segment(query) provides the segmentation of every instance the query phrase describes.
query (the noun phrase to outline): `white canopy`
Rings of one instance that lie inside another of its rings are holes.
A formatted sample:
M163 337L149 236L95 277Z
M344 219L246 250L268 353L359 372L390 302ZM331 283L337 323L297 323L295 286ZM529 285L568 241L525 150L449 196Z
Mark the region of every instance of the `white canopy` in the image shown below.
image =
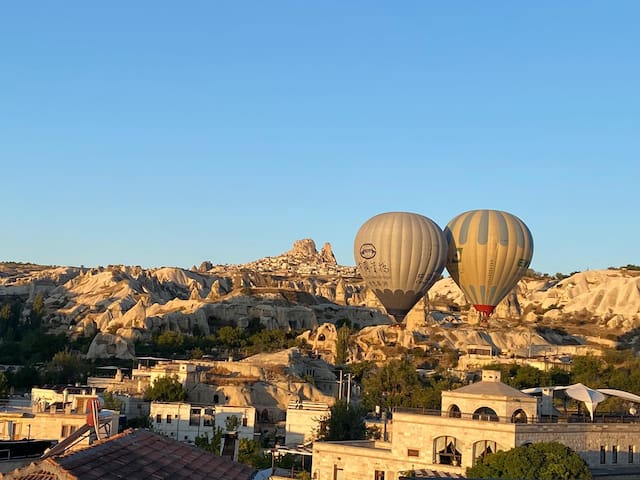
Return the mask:
M605 395L580 383L567 387L564 391L570 397L583 402L590 414L592 422L593 421L594 413L597 404L606 399Z
M521 390L523 393L530 394L541 393L544 391L564 391L566 395L572 398L583 402L590 414L592 421L597 404L606 399L606 395L619 397L634 402L640 403L640 396L624 391L613 389L593 389L584 385L581 382L573 385L567 386L539 387L528 388Z
M640 403L640 396L627 392L619 390L613 389L596 389L600 392L606 395L615 396L631 401L638 403Z

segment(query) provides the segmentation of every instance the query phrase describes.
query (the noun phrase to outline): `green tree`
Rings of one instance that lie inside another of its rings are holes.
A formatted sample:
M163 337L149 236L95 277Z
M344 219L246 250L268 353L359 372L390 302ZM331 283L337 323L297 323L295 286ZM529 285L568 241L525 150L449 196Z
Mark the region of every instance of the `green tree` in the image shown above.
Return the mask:
M199 359L203 358L204 354L205 354L203 350L199 347L196 347L190 351L189 355L191 359Z
M37 369L30 365L26 365L10 375L7 376L10 384L17 389L24 391L30 391L32 387L40 383L40 377Z
M45 308L44 297L41 293L39 293L35 295L32 308L33 313L41 317L43 316L45 312Z
M50 362L46 365L44 375L46 383L56 384L73 384L77 382L83 382L88 374L89 368L88 364L77 354L66 349L55 354Z
M257 332L250 336L246 341L252 346L248 349L252 353L259 353L269 351L282 350L288 348L289 344L286 334L283 330L277 329L268 330L264 329Z
M271 460L270 456L265 454L262 449L259 441L241 438L239 444L238 457L238 461L247 465L249 465L257 469L264 469L271 466Z
M336 344L336 352L335 365L343 365L348 362L349 354L350 341L351 333L351 329L348 323L344 323L341 327L337 329Z
M225 420L225 427L227 432L232 432L237 430L241 423L239 418L235 415L229 415Z
M4 303L0 308L0 338L4 338L10 340L14 340L19 317L18 305L13 303Z
M29 322L31 327L40 327L43 318L45 313L45 309L44 296L38 292L34 298L31 310L29 317Z
M565 445L555 442L541 442L543 443L530 444L515 448L508 451L501 451L488 455L484 458L479 460L475 466L468 468L466 473L468 477L482 479L540 480L587 480L593 478L586 464L579 455Z
M559 367L553 367L547 371L548 382L546 386L563 386L571 384L571 374L567 371Z
M63 351L68 344L69 340L64 333L55 335L45 334L39 329L35 329L25 333L20 347L21 354L24 358L24 362L32 364L48 362L58 352Z
M574 356L571 374L572 372L572 381L575 383L582 383L592 388L600 388L607 387L607 374L605 362L601 358L590 355L584 356Z
M241 329L228 326L224 326L217 332L218 339L224 346L230 349L238 348L244 344L244 337L243 333Z
M187 393L178 379L176 375L171 377L160 377L144 392L144 399L148 401L175 402L183 401L187 398Z
M375 369L375 363L367 360L360 362L355 362L348 365L347 370L348 372L352 373L353 379L354 381L359 382L371 372Z
M119 412L121 412L124 402L116 397L114 396L112 392L105 392L101 395L104 402L103 406L106 409L113 410Z
M5 375L3 372L0 372L0 398L7 398L9 395L10 389L9 384Z
M421 381L414 366L406 359L399 360L394 359L383 366L370 372L363 380L363 404L370 410L377 406L387 409L398 406L409 407L422 407L425 393L425 386Z
M341 400L337 402L331 407L329 417L321 421L318 433L318 438L328 441L359 440L366 438L366 429L364 421L366 410L359 406L347 403Z
M195 437L195 443L196 447L206 450L217 455L220 455L222 438L224 433L220 426L213 429L211 439L206 431L203 435Z
M185 336L179 332L171 331L167 331L160 334L157 338L156 343L157 347L162 354L168 355L178 353L184 351Z

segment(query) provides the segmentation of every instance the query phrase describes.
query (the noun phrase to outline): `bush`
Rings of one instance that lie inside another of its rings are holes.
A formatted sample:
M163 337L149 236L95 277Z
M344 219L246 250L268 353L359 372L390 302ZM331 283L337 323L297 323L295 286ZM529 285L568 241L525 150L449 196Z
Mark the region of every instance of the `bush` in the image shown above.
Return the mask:
M466 475L471 478L486 479L539 480L590 480L592 476L585 463L579 455L565 445L555 442L541 442L543 443L530 444L515 448L508 451L502 451L488 455L484 458L479 460L475 466L467 469Z
M144 399L148 401L174 402L186 400L187 393L180 382L178 380L176 375L172 377L162 377L157 379L144 393Z

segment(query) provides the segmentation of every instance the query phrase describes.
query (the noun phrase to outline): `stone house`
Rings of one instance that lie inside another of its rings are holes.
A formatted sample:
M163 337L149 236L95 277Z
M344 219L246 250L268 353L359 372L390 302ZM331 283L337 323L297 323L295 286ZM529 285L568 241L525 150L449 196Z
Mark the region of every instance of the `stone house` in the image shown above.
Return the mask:
M151 402L150 413L151 425L154 431L179 441L189 443L194 443L196 437L207 434L210 439L219 427L223 432L227 432L227 424L230 417L235 416L238 425L236 429L238 438L243 439L253 440L255 436L256 412L255 408L247 406L207 405L199 405L182 402Z
M640 479L640 423L637 418L626 419L629 423L595 423L589 422L573 423L571 418L547 417L539 414L538 399L503 384L498 371L483 371L483 380L442 394L442 408L438 411L398 409L393 413L393 431L390 441L315 442L313 446L313 460L312 475L315 480L396 480L405 472L426 470L461 476L483 456L499 450L507 450L524 444L553 441L563 443L578 453L586 462L592 471L605 468L614 472L619 471L628 474L631 469Z
M330 416L330 405L320 402L296 401L291 401L287 409L285 428L285 445L290 446L296 446L316 439L321 422Z

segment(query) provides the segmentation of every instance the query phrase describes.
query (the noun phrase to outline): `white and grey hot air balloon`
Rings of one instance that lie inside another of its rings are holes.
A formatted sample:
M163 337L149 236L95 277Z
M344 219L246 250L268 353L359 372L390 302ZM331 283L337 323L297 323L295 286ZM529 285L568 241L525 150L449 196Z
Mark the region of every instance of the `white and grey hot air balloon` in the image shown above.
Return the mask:
M366 284L375 294L387 311L398 322L402 322L405 316L439 278L444 268L447 254L447 243L443 231L434 221L422 215L405 212L390 212L377 215L366 221L357 232L354 243L354 256L357 267Z
M533 239L530 231L523 221L514 215L503 211L486 209L468 211L457 216L450 221L444 231L448 244L448 255L446 267L450 275L476 309L485 320L491 315L496 305L512 290L527 271L533 256Z

